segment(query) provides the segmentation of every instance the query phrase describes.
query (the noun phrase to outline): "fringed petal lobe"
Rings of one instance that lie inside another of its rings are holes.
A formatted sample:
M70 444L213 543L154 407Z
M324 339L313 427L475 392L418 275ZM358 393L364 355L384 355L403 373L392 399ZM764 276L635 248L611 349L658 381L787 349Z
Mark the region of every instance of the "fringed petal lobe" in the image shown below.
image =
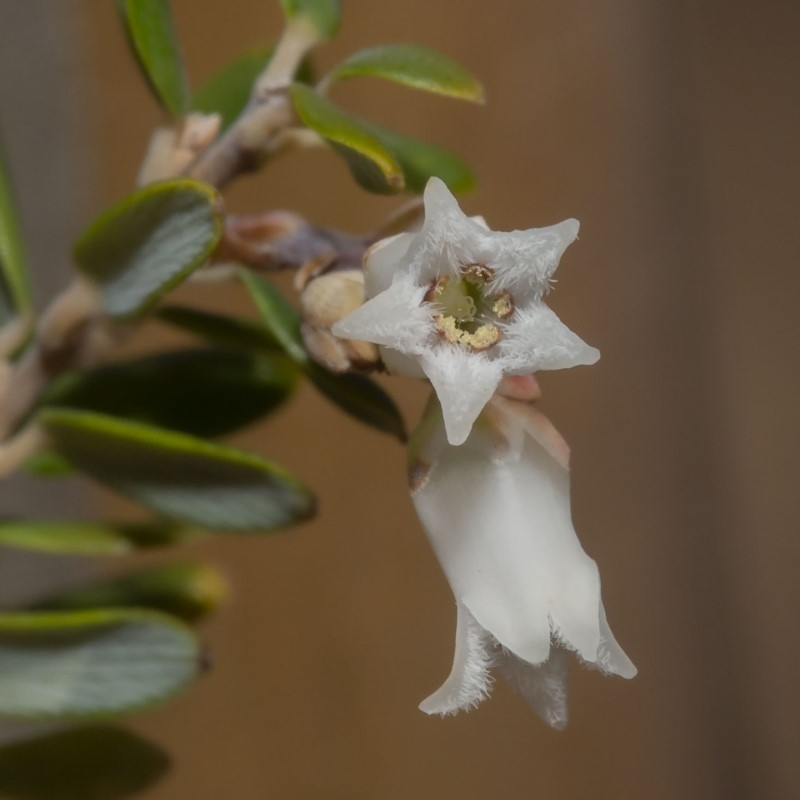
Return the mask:
M442 686L420 704L419 709L428 714L448 715L473 708L489 696L493 682L490 671L493 664L493 641L491 636L477 623L463 604L458 603L454 662L450 675Z

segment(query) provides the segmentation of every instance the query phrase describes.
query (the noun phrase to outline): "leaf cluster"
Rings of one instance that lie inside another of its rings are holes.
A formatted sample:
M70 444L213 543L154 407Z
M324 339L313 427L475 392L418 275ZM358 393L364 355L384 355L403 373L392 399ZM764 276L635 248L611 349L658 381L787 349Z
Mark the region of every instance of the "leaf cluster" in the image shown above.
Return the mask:
M274 462L209 439L235 432L274 413L291 397L303 376L346 413L402 439L403 422L394 404L378 386L364 376L331 374L310 360L303 346L298 315L272 284L242 269L240 276L262 316L259 322L162 303L165 294L208 259L222 235L223 211L219 195L207 185L183 178L148 185L102 213L79 238L74 253L79 270L98 294L101 309L110 319L129 326L154 311L157 320L202 338L203 344L59 374L43 391L25 423L38 425L47 435L50 458L33 460L29 469L42 475L82 474L138 503L154 515L151 521L139 525L56 520L0 520L0 545L53 554L118 555L159 545L175 545L204 534L273 532L309 519L317 509L313 494L300 480ZM175 691L195 676L201 650L195 635L164 612L193 622L213 608L223 595L220 578L202 564L180 568L146 569L109 582L73 589L31 610L6 614L7 636L0 621L0 662L0 714L57 718L105 715L135 708ZM148 665L140 677L128 678L112 666L122 660L108 648L127 645L129 637L137 649L136 663ZM120 614L101 624L88 612L120 607ZM74 657L82 669L52 659L55 639L65 659ZM130 609L158 609L163 615L127 616ZM75 681L76 669L88 688L83 694ZM58 609L63 613L41 617L41 608ZM184 654L179 665L169 641ZM108 669L108 679L95 671Z
M345 160L355 180L368 191L386 194L406 189L420 193L431 176L437 176L446 182L455 193L471 189L475 180L467 165L455 155L436 145L357 117L339 108L325 96L332 86L341 81L361 77L377 78L440 95L475 102L483 102L483 89L473 76L455 62L434 50L417 45L400 43L373 47L354 54L336 66L316 88L297 82L290 89L293 105L302 123L321 137Z
M81 475L136 503L146 516L141 522L0 518L0 546L47 554L111 559L185 545L213 535L264 535L302 524L316 514L316 498L302 480L275 462L218 440L270 417L285 404L305 379L344 413L402 441L406 435L400 412L379 385L362 374L336 374L320 366L305 352L298 313L272 282L242 266L233 273L258 310L258 320L200 310L168 301L170 293L224 251L227 217L219 187L192 177L191 169L141 187L101 213L76 240L73 255L82 296L92 309L55 344L36 339L46 327L35 328L26 259L6 165L0 154L0 355L9 369L44 376L23 414L10 420L0 397L0 431L6 439L34 428L47 444L26 462L29 472L45 481ZM157 704L189 685L203 670L207 652L194 626L226 598L225 581L213 566L193 561L159 562L68 587L19 608L0 611L0 716L61 722L109 718ZM468 72L443 55L415 45L395 44L370 48L348 57L317 83L308 56L300 58L287 83L276 89L292 112L287 133L306 132L344 158L358 184L372 192L421 191L429 177L436 174L459 192L474 182L467 165L445 149L348 114L327 97L337 83L359 77L376 78L453 98L482 102L482 88ZM241 55L194 92L185 72L169 0L116 0L132 52L150 88L177 131L191 113L219 114L223 141L258 103L254 87L279 59L287 37L300 37L310 50L336 35L342 8L337 0L281 0L286 26L282 40ZM123 797L151 782L167 768L167 758L153 745L114 727L92 724L0 747L0 795L54 799ZM92 356L88 341L122 340L147 320L184 331L193 343L182 348L106 363ZM58 780L49 779L34 767L43 758L57 766Z

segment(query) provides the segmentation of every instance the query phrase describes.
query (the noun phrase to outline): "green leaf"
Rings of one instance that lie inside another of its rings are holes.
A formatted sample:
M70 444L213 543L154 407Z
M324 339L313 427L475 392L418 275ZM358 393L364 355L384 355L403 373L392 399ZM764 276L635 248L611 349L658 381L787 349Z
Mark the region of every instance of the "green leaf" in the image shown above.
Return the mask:
M182 116L188 108L188 84L185 74L171 12L169 0L116 0L125 26L129 41L142 71L157 99L170 114L176 117Z
M423 192L428 179L433 176L441 178L454 193L467 192L474 187L475 181L474 176L469 167L459 158L448 151L433 144L394 131L381 128L371 123L362 123L392 151L403 171L406 188L417 193Z
M245 269L239 269L238 274L250 294L260 314L267 332L301 368L305 368L310 361L304 347L300 330L300 318L295 310L273 284Z
M8 519L0 521L0 546L4 546L51 554L90 556L106 556L125 555L140 549L179 544L201 538L201 532L164 520L141 523L110 523L79 521L23 520Z
M376 193L391 193L403 189L403 172L391 151L361 123L324 99L311 88L302 84L295 83L289 88L294 107L302 122L325 139L346 161L355 179L363 188Z
M93 725L39 735L0 747L0 795L7 800L122 800L139 793L159 780L170 768L170 760L162 749L150 741L123 729L108 725Z
M326 370L311 360L304 348L300 331L300 320L297 313L273 285L249 271L240 268L238 275L248 289L270 335L278 341L320 392L341 409L364 423L405 440L405 426L399 411L389 396L374 382L363 376L351 374L336 374Z
M198 644L190 629L175 619L159 613L133 609L106 609L76 612L14 612L0 614L0 715L46 719L69 719L110 716L157 704L186 686L197 674L201 657Z
M60 478L75 474L71 465L59 455L50 449L43 449L33 454L24 464L24 468L27 473L42 478Z
M280 0L286 19L290 22L303 20L308 22L318 34L321 40L327 40L332 38L338 30L341 16L341 0Z
M162 514L188 524L221 531L248 531L271 530L308 519L316 512L312 494L290 474L275 464L250 454L164 429L89 412L45 408L37 415L59 453L96 480Z
M453 60L434 50L417 44L403 44L399 43L377 46L357 52L338 65L330 74L329 79L334 80L368 76L381 78L418 89L451 97L480 103L484 102L483 87L470 73Z
M9 177L2 151L0 149L0 328L30 310L31 302L27 265Z
M316 364L310 363L306 370L307 376L318 390L342 410L364 423L404 441L407 437L403 418L391 398L373 381L362 375L349 373L337 374L328 371Z
M103 366L82 372L65 374L54 382L42 398L40 405L89 410L150 423L203 437L215 437L239 429L272 412L290 396L300 375L293 362L281 352L262 355L219 349L198 349L173 351Z
M181 329L194 334L212 343L223 347L268 353L283 349L280 344L265 327L246 319L234 317L177 305L165 305L156 310L156 316L161 320Z
M127 318L144 312L207 260L219 241L222 232L221 213L221 198L211 186L197 181L179 179L155 183L137 191L104 212L93 222L76 243L75 256L79 269L99 287L104 310L111 316Z
M270 60L274 51L274 45L258 48L245 53L227 64L214 74L194 94L191 103L191 109L206 113L219 113L222 118L222 130L226 129L242 112L249 102L253 85ZM311 83L313 79L313 71L307 58L301 63L295 79L303 83Z
M117 607L135 607L159 610L190 622L194 622L209 614L222 603L227 593L227 587L224 580L216 569L208 565L196 563L165 564L147 568L113 578L75 587L50 596L35 604L30 610L71 611Z

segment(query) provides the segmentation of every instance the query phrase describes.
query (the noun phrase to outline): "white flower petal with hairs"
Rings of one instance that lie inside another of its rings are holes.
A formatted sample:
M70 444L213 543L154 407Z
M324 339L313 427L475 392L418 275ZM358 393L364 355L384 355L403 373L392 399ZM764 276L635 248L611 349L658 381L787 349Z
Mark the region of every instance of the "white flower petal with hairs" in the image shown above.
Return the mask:
M430 379L442 405L448 441L455 446L465 442L474 422L504 376L596 363L600 354L567 328L542 301L565 248L577 237L579 223L571 219L546 228L507 232L490 231L481 219L466 217L441 179L431 177L424 192L425 220L419 234L404 233L378 243L365 255L365 286L367 302L331 328L335 336L380 344L385 365L391 371Z
M581 547L571 520L567 446L546 418L531 405L495 396L478 418L464 444L455 448L446 442L440 408L434 400L410 442L410 476L415 507L455 596L458 616L453 670L443 686L420 705L426 713L450 714L474 706L489 694L494 667L549 725L559 728L566 724L567 653L572 652L586 665L631 679L637 671L611 634L602 604L598 568Z

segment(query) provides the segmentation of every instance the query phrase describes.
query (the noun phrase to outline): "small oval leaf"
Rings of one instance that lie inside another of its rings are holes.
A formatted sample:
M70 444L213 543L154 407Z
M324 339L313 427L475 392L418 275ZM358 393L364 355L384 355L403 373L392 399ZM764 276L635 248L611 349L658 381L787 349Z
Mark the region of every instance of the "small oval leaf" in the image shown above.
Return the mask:
M24 315L30 310L31 304L30 289L26 259L10 181L2 150L0 150L0 328Z
M341 17L341 0L280 0L287 21L292 22L302 20L307 21L316 32L321 40L327 40L332 38L338 30Z
M220 531L248 531L271 530L308 519L315 513L315 501L310 491L281 467L251 454L164 429L93 413L63 409L43 409L38 416L58 452L96 480L161 514L189 524Z
M125 555L140 549L181 544L203 537L200 532L165 520L141 523L112 523L81 521L43 520L21 520L8 519L0 521L0 546L51 554L91 556L106 556Z
M134 54L141 69L156 98L172 116L179 117L186 112L188 104L188 83L186 78L171 12L169 0L116 0Z
M33 605L30 610L49 611L72 611L93 609L134 607L152 609L165 612L189 622L195 622L204 617L221 605L227 595L227 585L217 569L205 564L193 563L157 565L112 578L72 588L47 597Z
M373 47L353 54L331 71L329 81L365 76L381 78L418 89L451 97L480 103L484 102L483 87L470 73L453 60L434 50L417 44L398 43Z
M74 612L14 612L0 614L0 715L45 719L69 719L111 716L158 703L186 686L198 673L200 654L198 643L190 629L176 620L160 613L130 609L112 609Z
M122 800L142 791L159 780L170 768L170 759L160 747L138 735L110 725L92 725L35 736L0 747L0 795L7 800Z
M261 316L263 324L269 335L275 339L296 364L303 368L311 361L304 348L300 331L300 320L296 311L274 285L252 272L245 269L238 269L238 276L247 289Z
M342 410L364 423L398 438L404 442L407 437L405 426L402 416L391 398L373 381L362 375L349 373L337 374L328 371L313 363L306 369L306 374L317 389Z
M455 194L471 190L475 184L474 176L469 167L460 158L448 151L433 144L369 123L362 123L393 152L404 173L406 188L413 192L422 193L430 177L435 176L441 178Z
M159 319L218 346L257 352L272 353L283 349L278 341L265 327L247 319L229 316L178 305L167 305L159 308L155 313Z
M383 143L358 121L324 99L311 88L302 84L295 83L289 88L294 107L302 122L325 139L346 161L355 179L363 188L376 193L391 193L401 190L404 186L402 169L392 153Z
M27 473L42 478L60 478L72 475L74 471L71 465L59 455L50 449L45 448L34 453L24 464L24 468Z
M243 427L272 412L288 399L297 384L299 373L292 361L281 352L261 355L218 349L198 349L173 351L103 366L82 372L65 374L54 382L42 398L40 406L56 406L94 411L149 423L203 437L220 436Z
M298 314L274 286L262 278L241 268L238 274L248 290L270 334L282 344L288 354L297 364L317 389L342 410L364 423L405 440L405 427L401 414L389 396L374 382L363 376L352 374L333 374L311 360L303 346Z
M76 243L74 254L79 268L100 290L104 310L111 316L125 318L144 312L208 259L220 239L222 231L220 197L212 187L198 181L179 179L152 184L139 190L105 211L93 222Z

